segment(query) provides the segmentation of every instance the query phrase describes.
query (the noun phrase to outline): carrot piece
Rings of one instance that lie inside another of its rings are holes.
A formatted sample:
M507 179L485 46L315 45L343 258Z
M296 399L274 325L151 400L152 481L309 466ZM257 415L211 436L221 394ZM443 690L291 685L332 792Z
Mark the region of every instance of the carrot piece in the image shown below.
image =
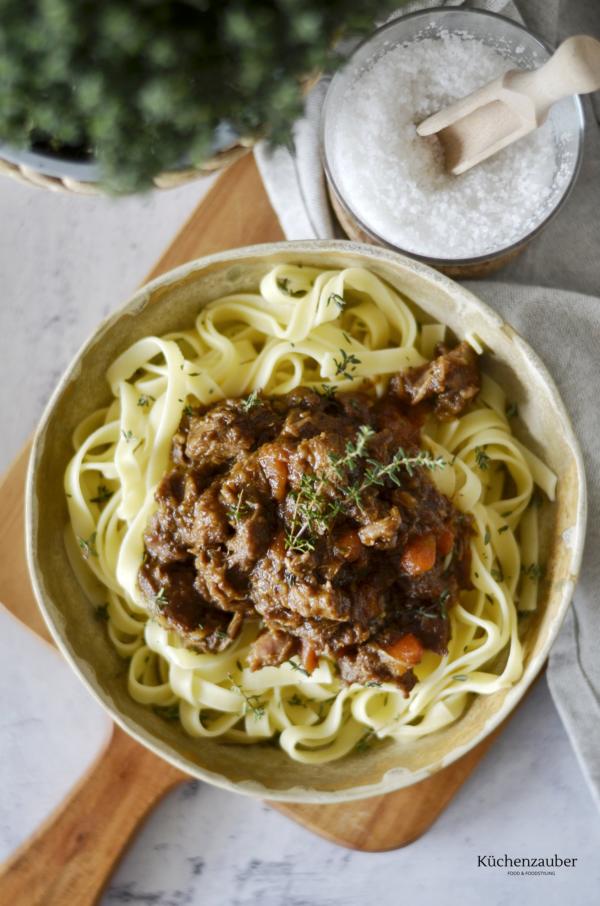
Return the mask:
M401 558L401 565L403 570L410 576L418 576L430 570L435 565L437 545L434 534L426 534L417 537L410 541L404 549Z
M301 656L304 668L308 673L312 673L318 665L318 658L313 646L303 640Z
M446 556L452 550L454 543L454 534L451 529L445 528L438 536L437 540L438 550L442 556Z
M346 560L351 561L355 561L360 557L362 549L362 545L357 531L353 530L349 530L335 540L335 551Z
M417 637L411 633L408 633L386 648L387 653L397 660L408 665L416 665L421 661L424 651L424 647Z

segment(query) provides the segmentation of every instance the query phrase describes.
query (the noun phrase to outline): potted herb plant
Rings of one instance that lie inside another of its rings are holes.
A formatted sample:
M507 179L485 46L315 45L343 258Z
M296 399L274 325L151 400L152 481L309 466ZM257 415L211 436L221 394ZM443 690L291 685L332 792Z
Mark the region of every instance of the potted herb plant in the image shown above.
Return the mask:
M15 0L0 0L0 170L44 185L87 191L133 192L155 185L172 185L231 160L258 137L266 136L276 144L289 140L291 124L303 108L303 81L310 73L334 68L341 62L334 45L341 35L361 35L372 29L374 16L398 6L398 0L207 0Z

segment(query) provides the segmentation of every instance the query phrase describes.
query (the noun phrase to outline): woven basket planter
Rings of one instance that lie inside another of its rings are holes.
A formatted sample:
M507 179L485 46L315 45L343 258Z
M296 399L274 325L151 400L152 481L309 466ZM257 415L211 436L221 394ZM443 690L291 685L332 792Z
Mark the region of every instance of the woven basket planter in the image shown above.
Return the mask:
M11 160L3 156L0 149L0 173L21 182L54 191L59 191L88 195L104 194L107 190L94 177L96 167L92 164L74 164L70 161L63 161L55 156L33 155L27 152L21 154L17 151L11 154ZM246 153L254 143L255 139L240 139L239 141L218 152L198 167L190 167L162 172L153 178L154 187L161 189L174 188L215 172L233 163ZM78 169L85 174L85 178L79 178L77 174ZM39 170L35 163L35 158L42 161Z

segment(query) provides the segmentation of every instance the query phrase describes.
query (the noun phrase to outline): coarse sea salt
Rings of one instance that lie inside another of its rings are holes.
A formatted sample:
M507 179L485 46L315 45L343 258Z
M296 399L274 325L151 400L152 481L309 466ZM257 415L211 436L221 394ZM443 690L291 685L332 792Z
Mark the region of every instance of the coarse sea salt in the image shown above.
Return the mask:
M427 38L395 46L368 64L347 88L336 114L333 153L339 190L350 209L365 226L384 240L407 251L437 258L456 259L481 256L506 248L532 231L548 214L563 192L568 169L557 164L556 142L550 122L464 174L455 177L445 173L442 150L436 137L423 139L416 134L416 124L453 101L467 95L516 65L510 60L476 38L443 32L438 38Z

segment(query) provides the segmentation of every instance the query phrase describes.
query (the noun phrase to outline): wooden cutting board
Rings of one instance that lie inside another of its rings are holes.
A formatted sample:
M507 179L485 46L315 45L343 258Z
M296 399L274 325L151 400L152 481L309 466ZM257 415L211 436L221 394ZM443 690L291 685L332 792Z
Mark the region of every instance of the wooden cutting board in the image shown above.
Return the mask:
M7 863L0 876L0 903L53 906L87 906L96 902L119 857L142 819L170 788L190 778L157 757L115 726L112 738L96 762L68 798L37 833ZM340 845L370 852L394 849L414 841L432 825L476 766L503 727L454 764L425 781L389 795L338 805L302 805L270 803L273 807L310 830ZM150 273L149 279L194 258L229 248L285 238L263 187L253 156L249 154L223 173ZM35 602L25 562L23 497L28 452L25 448L0 483L0 601L33 630L49 641L49 635Z

